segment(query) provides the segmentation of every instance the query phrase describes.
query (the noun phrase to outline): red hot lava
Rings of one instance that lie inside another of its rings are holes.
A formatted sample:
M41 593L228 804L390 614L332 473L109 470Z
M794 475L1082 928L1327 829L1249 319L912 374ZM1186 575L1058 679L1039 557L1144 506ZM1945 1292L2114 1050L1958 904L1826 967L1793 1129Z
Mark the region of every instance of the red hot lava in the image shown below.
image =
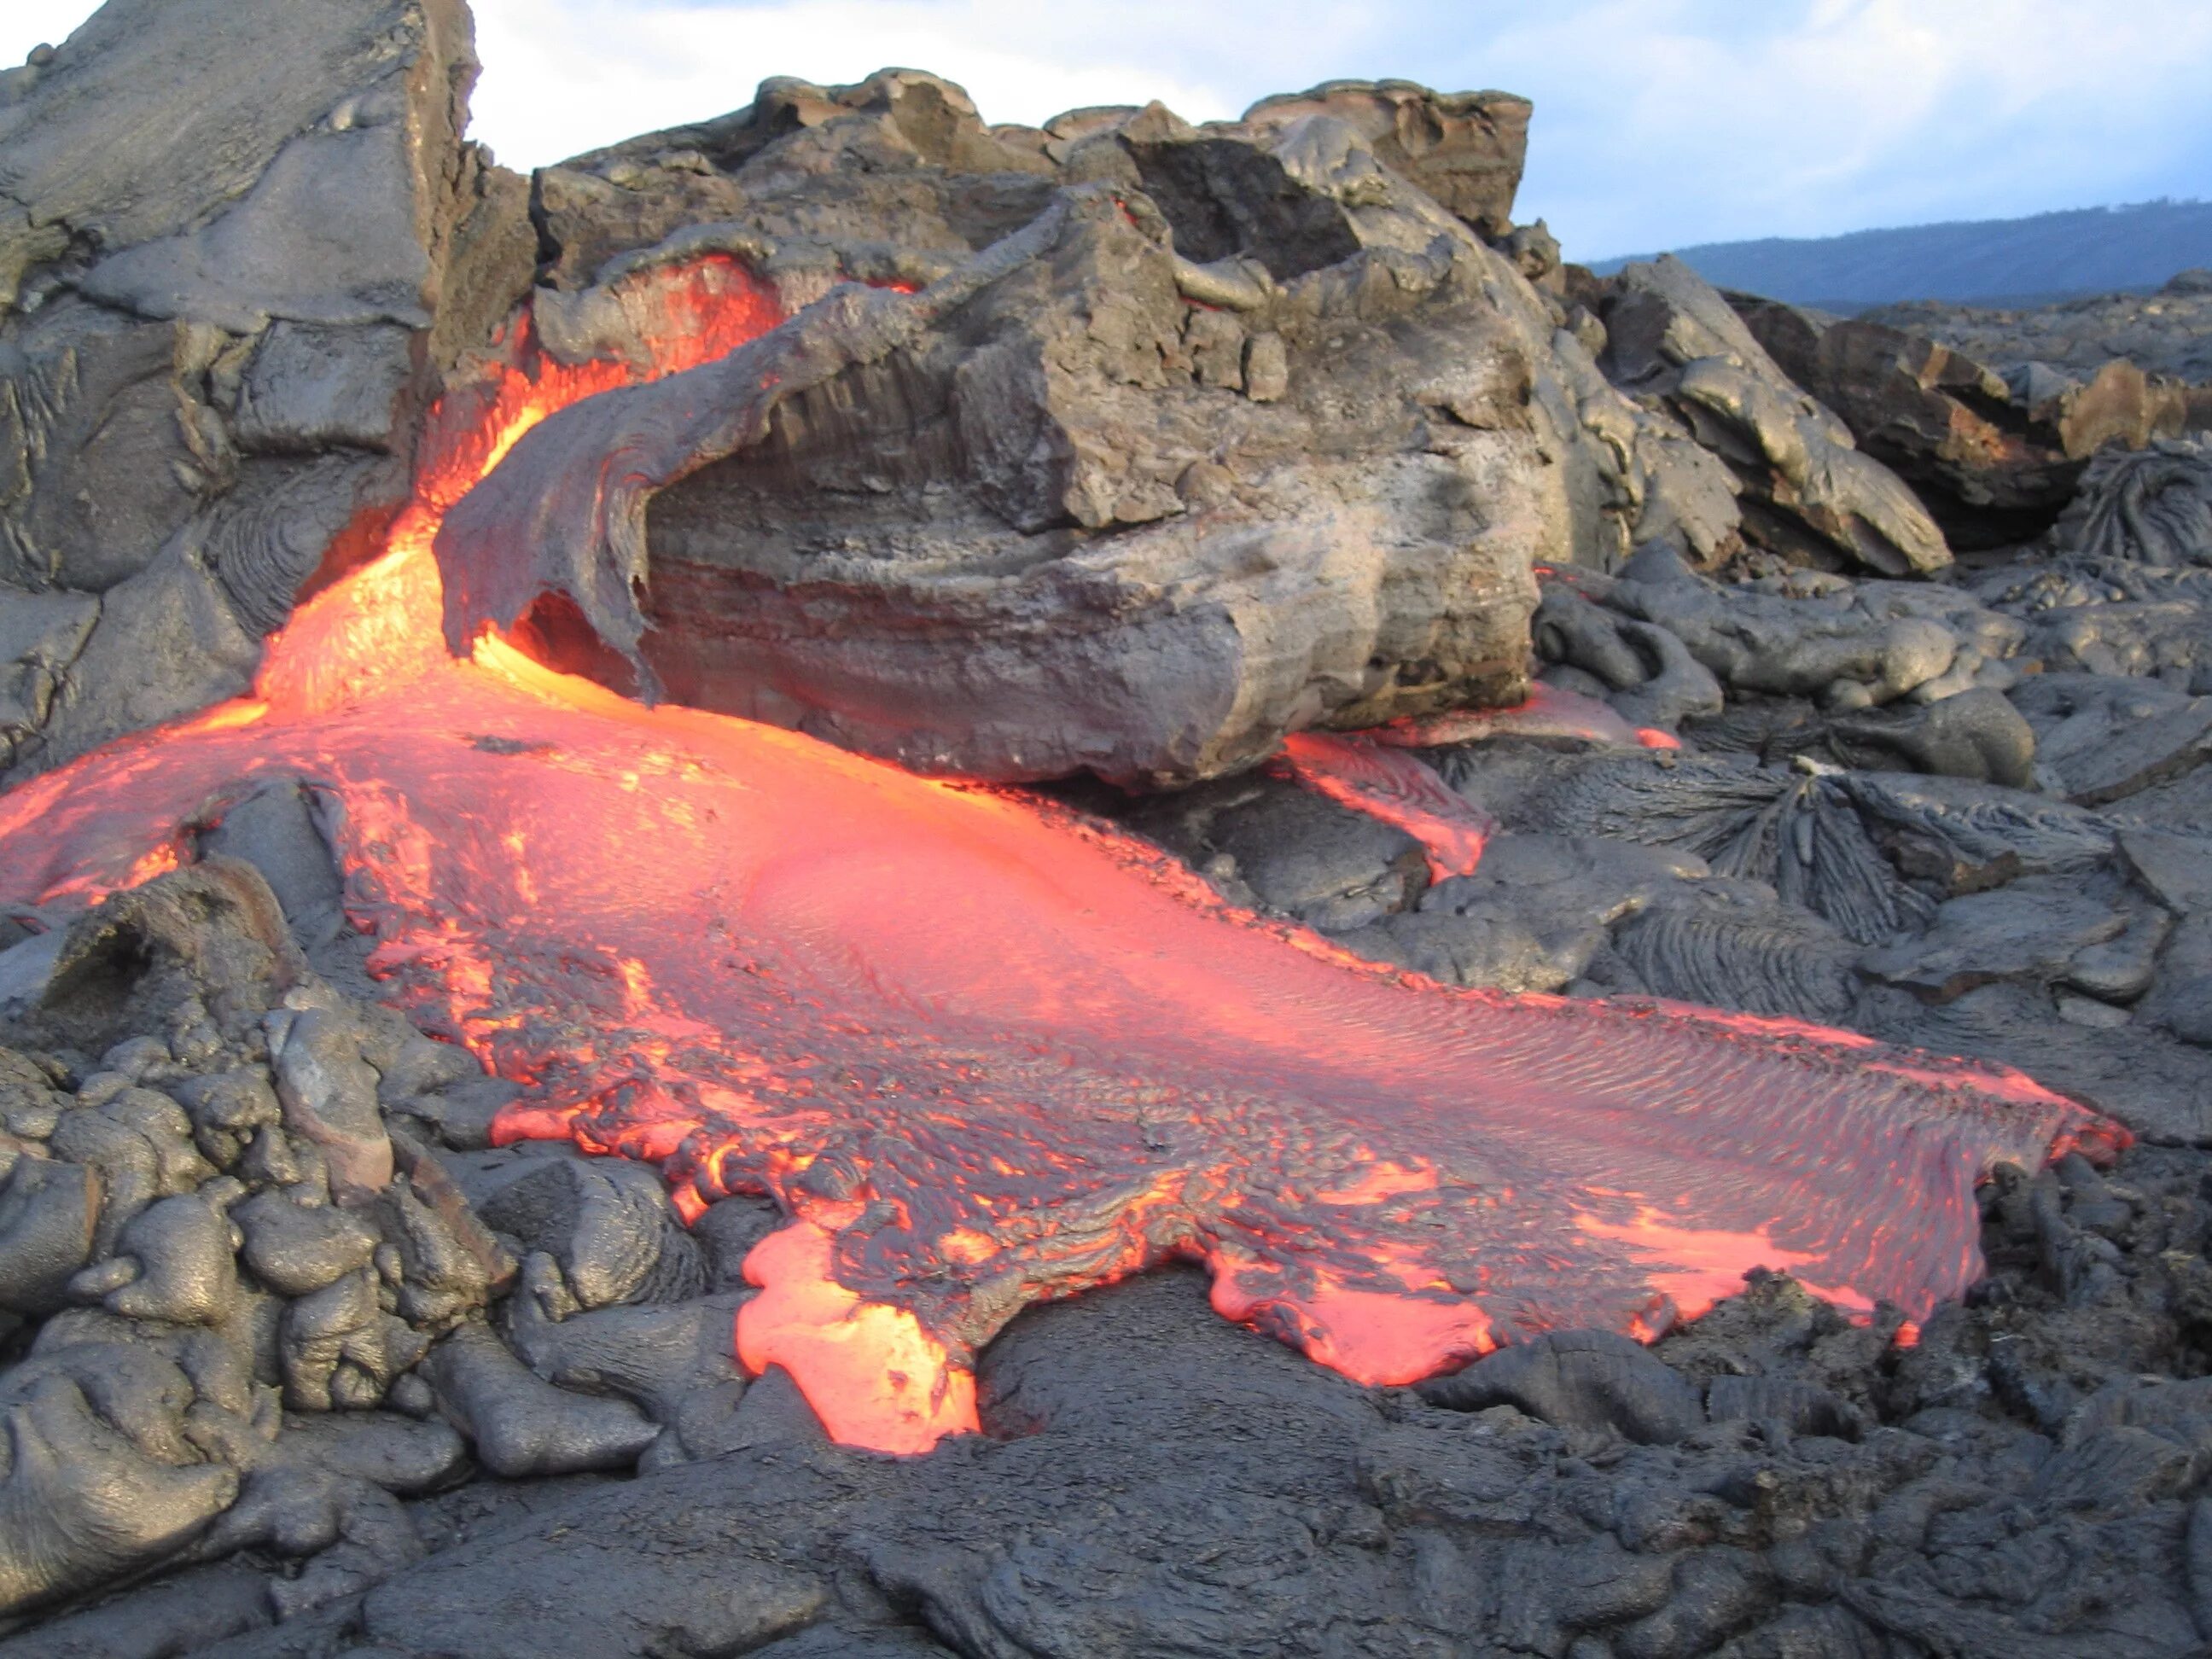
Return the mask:
M781 730L676 708L643 708L486 637L462 660L442 652L438 574L427 549L441 510L534 419L629 371L545 363L519 332L495 396L442 413L419 499L384 558L310 601L272 647L255 697L113 745L0 799L0 898L89 901L162 868L260 774L304 774L341 801L349 908L407 1006L538 1095L502 1128L659 1163L689 1212L735 1190L771 1193L790 1218L746 1264L761 1292L739 1315L735 1340L748 1367L787 1366L839 1440L909 1453L975 1425L972 1356L1019 1309L1184 1255L1211 1267L1215 1306L1365 1383L1406 1382L1546 1328L1598 1325L1650 1335L1731 1291L1754 1265L1784 1269L1852 1309L1885 1298L1918 1318L1979 1273L1974 1184L2000 1159L2031 1164L2120 1133L2015 1073L1887 1049L1844 1033L1667 1005L1610 1006L1450 990L1359 963L1313 937L1227 910L1183 871L1135 842L1014 795L918 778ZM706 299L708 330L670 334L654 370L701 360L775 319L766 295L732 265L665 276L658 294Z

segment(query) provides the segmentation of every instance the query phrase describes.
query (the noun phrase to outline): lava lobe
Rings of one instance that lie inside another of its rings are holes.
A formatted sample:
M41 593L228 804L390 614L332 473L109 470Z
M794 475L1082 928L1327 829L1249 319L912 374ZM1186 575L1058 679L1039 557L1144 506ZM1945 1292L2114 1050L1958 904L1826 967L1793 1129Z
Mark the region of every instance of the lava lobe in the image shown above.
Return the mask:
M909 1453L975 1425L973 1356L1018 1310L1184 1256L1211 1268L1214 1305L1364 1383L1406 1383L1543 1330L1597 1325L1648 1336L1705 1309L1763 1264L1856 1310L1886 1300L1917 1319L1980 1273L1974 1185L2000 1160L2031 1164L2123 1133L2011 1071L1889 1049L1846 1033L1685 1007L1460 992L1360 963L1313 937L1227 909L1182 870L1139 842L1023 796L920 778L782 730L674 707L647 709L488 635L447 656L432 538L444 511L535 419L647 366L564 370L537 356L523 331L505 377L468 409L443 410L417 501L385 557L311 600L272 647L255 697L113 745L0 799L0 896L91 900L157 869L259 774L304 775L340 805L349 912L378 940L372 963L416 1017L536 1091L501 1131L659 1163L689 1211L737 1190L772 1194L789 1222L756 1249L735 1342L748 1367L786 1366L839 1440ZM776 319L765 295L730 264L666 275L671 339L648 371L680 371ZM1391 787L1411 787L1373 753L1355 757Z

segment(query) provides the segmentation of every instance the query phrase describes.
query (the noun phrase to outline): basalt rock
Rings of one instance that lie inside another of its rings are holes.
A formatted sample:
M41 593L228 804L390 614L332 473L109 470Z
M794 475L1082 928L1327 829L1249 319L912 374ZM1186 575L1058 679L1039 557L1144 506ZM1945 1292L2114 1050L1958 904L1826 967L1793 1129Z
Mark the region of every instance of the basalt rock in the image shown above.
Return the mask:
M2201 286L2202 272L2183 272L2157 294L2114 294L2071 300L2033 309L1989 307L1926 301L1888 307L1865 314L1869 319L1934 338L2010 378L2039 367L2043 379L2087 383L2111 362L2124 359L2147 373L2184 383L2199 391L2212 382L2212 296Z
M2059 550L2100 560L2123 560L2158 568L2212 564L2212 442L2188 441L2161 442L2137 453L2118 453L2100 459L2083 478L2080 493L2052 532Z
M375 4L153 4L117 0L43 61L10 73L0 96L0 579L36 595L7 601L0 655L16 686L3 712L15 776L246 687L266 633L319 568L362 560L405 497L416 421L464 349L479 345L527 285L533 251L520 182L459 138L474 67L466 10L445 0Z
M2024 680L2011 694L2012 702L2037 729L2038 756L2068 799L2091 807L2117 801L2157 784L2181 776L2212 758L2212 698L2193 697L2154 681L2088 674L2045 674Z
M1511 232L1514 198L1522 179L1532 105L1526 100L1497 91L1440 94L1409 82L1334 81L1301 94L1265 98L1244 112L1243 124L1263 130L1280 127L1316 114L1346 120L1367 139L1382 164L1420 187L1475 230L1490 238L1503 238Z
M1474 988L1439 1024L1496 1010L1644 1033L1692 1017L1580 999L1695 999L1713 1016L1723 1089L1737 1033L1850 1073L1857 1040L1759 1026L1746 1015L1838 1024L1946 1053L1995 1056L2097 1103L2157 1144L2034 1174L1997 1166L1949 1242L1988 1279L1924 1318L1756 1268L1704 1316L1644 1347L1625 1336L1516 1328L1527 1340L1419 1389L1360 1389L1210 1313L1176 1267L1024 1313L974 1356L981 1432L890 1460L833 1445L780 1364L730 1352L791 1218L751 1172L702 1151L685 1228L660 1176L563 1145L488 1149L520 1087L371 1005L349 904L418 994L460 929L410 933L405 814L332 765L332 733L234 727L235 769L199 778L151 841L100 863L74 777L22 835L29 859L0 918L0 1653L878 1655L2186 1653L2212 1632L2212 803L2192 647L2193 568L2127 546L2077 549L1967 589L1775 570L1901 554L1881 472L1841 462L1829 424L1746 352L1698 296L1607 288L1506 223L1524 105L1340 82L1194 130L1155 106L988 128L957 88L913 70L848 88L773 82L738 115L617 146L538 179L522 263L542 252L547 284L453 414L514 367L641 373L654 352L656 282L711 255L711 269L800 315L707 376L556 420L456 524L544 544L548 562L465 565L456 644L477 619L570 665L671 687L730 643L840 652L746 706L866 749L1031 777L1083 769L1182 784L1152 797L1085 781L1064 791L1151 836L1301 951ZM101 467L136 445L161 462L76 507L199 550L131 569L127 537L77 547L76 597L56 589L0 609L0 732L32 763L71 674L166 679L154 608L203 629L191 660L249 664L326 526L373 500L450 354L489 336L520 180L451 183L477 228L453 230L428 326L314 310L287 270L299 180L283 144L378 132L376 110L314 125L241 165L193 222L37 257L27 318L90 342L79 362L112 416L100 441L70 428ZM812 1158L793 1209L824 1215L928 1153L949 1102L1036 1121L1071 1061L930 1043L925 1110L887 1086ZM1283 732L1411 715L1425 782L1501 823L1471 873L1444 874L1417 822L1385 822L1263 770ZM559 939L558 1006L489 990L411 1004L538 1079L670 991ZM1306 1226L1314 1173L1286 1163L1203 1221L1170 1218L1109 1268L1123 1190L1063 1225L1073 1274L1057 1292L1185 1247L1255 1208ZM793 1123L849 1085L840 1050L799 1042L818 1011L771 963L699 953L769 994L746 1058L789 1091ZM1436 1155L1443 1110L1385 1162L1358 1120L1312 1120L1340 1194L1381 1215ZM1625 1079L1583 1131L1664 1136L1691 1097L1654 1092L1674 1066L1565 1055L1558 1085ZM460 761L543 765L552 705L468 702ZM1569 701L1430 721L1461 702L1513 695L1528 665L1526 561L1557 566L1534 620L1553 684L1612 703L1563 719ZM1623 1212L1623 1247L1695 1277L1701 1201L1680 1218ZM1117 1070L1085 1082L1078 1115L1129 1106L1132 1146L1188 1133ZM1511 1274L1516 1255L1572 1248L1572 1224L1468 1252L1454 1293ZM1206 682L1205 658L1158 629L1235 611L1240 661ZM1518 1147L1468 1153L1470 1205L1528 1182ZM932 975L872 980L854 1023L879 1036ZM1746 1161L1829 1131L1812 1116L1707 1151ZM118 307L261 307L251 334ZM605 752L636 764L690 715L618 727ZM2172 539L2165 491L2139 490L2110 520ZM574 512L580 453L637 479ZM1620 1327L1651 1334L1676 1317L1671 1271ZM1151 854L1054 806L1068 848ZM68 55L0 80L0 128ZM1060 1225L1032 1188L975 1224ZM644 1073L587 1092L605 1139ZM1794 1206L1758 1247L1776 1269L1804 1242ZM1277 1132L1268 1103L1232 1095L1255 1144ZM1042 1167L1034 1139L1006 1142L993 1175ZM1363 1025L1418 1080L1421 1042ZM346 302L386 291L374 261L348 268ZM972 1286L996 1332L1012 1277ZM143 801L163 747L128 751ZM563 788L586 789L587 751L561 752ZM668 1028L623 1030L641 1065Z
M1928 584L1850 580L1828 574L1802 571L1723 585L1696 575L1665 546L1645 548L1613 579L1583 569L1555 571L1547 579L1533 635L1540 658L1588 674L1623 717L1673 730L1686 721L1701 731L1758 723L1759 704L1775 699L1817 699L1841 727L1853 716L1888 705L1936 706L1968 692L2002 693L2019 678L2010 661L2031 631L2020 619L1984 607L1955 589ZM1951 714L1915 720L1905 710L1856 722L1867 742L1880 749L1880 732L1895 732L1890 751L1927 768L2023 782L2031 737L1980 696ZM1760 747L1747 736L1722 740L1728 747ZM1738 700L1724 709L1723 688Z
M2122 359L2107 362L2086 386L2070 381L2045 395L2024 380L2020 396L1993 370L1929 338L1877 322L1832 318L1775 301L1731 295L1730 303L1784 373L1845 422L1863 451L1887 465L1918 492L1954 547L2018 545L2045 532L2071 499L2086 463L2108 444L2134 449L2179 434L2185 413L2177 388Z
M1906 485L1879 461L1858 450L1849 428L1790 380L1716 289L1671 254L1653 264L1631 264L1613 279L1602 311L1608 341L1602 364L1613 382L1634 396L1665 402L1706 447L1727 460L1745 496L1747 537L1794 561L1828 568L1864 568L1885 575L1901 576L1941 569L1951 562L1944 536Z
M1533 558L1565 551L1565 507L1522 401L1534 369L1496 292L1520 280L1419 193L1385 175L1349 129L1316 117L1244 153L1340 234L1321 268L1279 244L1282 276L1237 277L1232 311L1202 310L1156 211L1133 219L1100 190L1071 191L1023 230L912 297L845 288L723 362L588 404L545 422L458 509L440 538L450 638L549 612L579 615L635 685L803 729L923 768L1022 779L1074 772L1171 782L1250 763L1295 725L1354 724L1518 693ZM1359 628L1315 632L1297 600L1316 582L1358 595ZM580 456L628 455L617 495L578 494ZM966 666L941 672L956 640Z

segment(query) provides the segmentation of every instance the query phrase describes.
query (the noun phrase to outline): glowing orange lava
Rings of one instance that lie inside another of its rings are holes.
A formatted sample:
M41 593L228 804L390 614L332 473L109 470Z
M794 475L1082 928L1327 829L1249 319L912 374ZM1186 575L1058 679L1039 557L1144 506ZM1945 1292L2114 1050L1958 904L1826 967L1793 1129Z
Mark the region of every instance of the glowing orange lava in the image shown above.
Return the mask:
M1280 765L1301 784L1339 802L1401 829L1423 846L1433 880L1474 874L1497 823L1489 816L1457 794L1425 763L1396 749L1382 747L1364 736L1308 731L1291 733L1284 739Z
M501 1129L658 1162L689 1214L737 1190L772 1194L790 1221L755 1250L735 1341L748 1366L785 1365L840 1440L908 1452L975 1425L973 1355L1018 1309L1186 1255L1212 1267L1217 1306L1362 1381L1406 1382L1546 1328L1595 1325L1652 1334L1761 1264L1784 1265L1856 1306L1887 1299L1918 1318L1979 1272L1974 1185L1999 1159L2036 1164L2064 1146L2111 1146L2121 1133L2010 1071L1894 1052L1839 1032L1680 1007L1462 993L1360 963L1317 939L1227 910L1193 876L1139 842L1021 797L911 776L785 731L672 707L646 709L486 637L465 660L441 651L439 574L427 548L442 509L532 422L623 374L676 369L775 319L766 293L726 261L655 279L671 324L651 365L560 368L518 333L490 392L440 411L419 498L384 557L313 599L271 647L254 698L122 741L0 799L0 898L88 902L156 868L263 775L305 775L339 803L349 911L377 941L372 963L418 1018L537 1092Z

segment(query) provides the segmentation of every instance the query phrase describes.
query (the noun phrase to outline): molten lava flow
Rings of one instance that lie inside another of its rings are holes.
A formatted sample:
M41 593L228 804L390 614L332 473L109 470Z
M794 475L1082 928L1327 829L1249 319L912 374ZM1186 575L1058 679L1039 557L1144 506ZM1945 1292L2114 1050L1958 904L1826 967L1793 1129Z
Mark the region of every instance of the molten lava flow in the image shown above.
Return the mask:
M1279 764L1299 783L1343 805L1402 830L1424 847L1433 880L1474 874L1488 841L1497 830L1496 821L1452 790L1432 769L1415 757L1378 745L1364 736L1308 731L1292 733L1285 738Z
M340 803L349 911L377 941L372 962L418 1017L538 1093L502 1122L505 1137L554 1136L661 1164L688 1212L736 1190L773 1194L790 1221L755 1250L736 1344L749 1366L786 1365L841 1440L911 1452L975 1424L972 1356L1018 1309L1188 1255L1212 1267L1217 1306L1366 1382L1405 1382L1546 1328L1599 1325L1650 1334L1702 1310L1756 1265L1784 1265L1853 1307L1885 1298L1918 1318L1979 1272L1974 1183L2000 1159L2034 1164L2074 1146L2109 1146L2123 1133L2012 1072L1889 1050L1841 1032L1686 1008L1458 992L1360 963L1313 937L1227 910L1179 866L1090 822L1007 794L920 779L783 731L675 708L643 708L486 637L460 661L439 653L439 582L421 536L463 476L573 386L520 339L465 466L442 453L427 465L421 510L385 558L313 599L274 646L254 699L121 742L0 799L0 900L89 899L140 878L266 774L305 775ZM725 273L735 304L763 312L759 292Z

